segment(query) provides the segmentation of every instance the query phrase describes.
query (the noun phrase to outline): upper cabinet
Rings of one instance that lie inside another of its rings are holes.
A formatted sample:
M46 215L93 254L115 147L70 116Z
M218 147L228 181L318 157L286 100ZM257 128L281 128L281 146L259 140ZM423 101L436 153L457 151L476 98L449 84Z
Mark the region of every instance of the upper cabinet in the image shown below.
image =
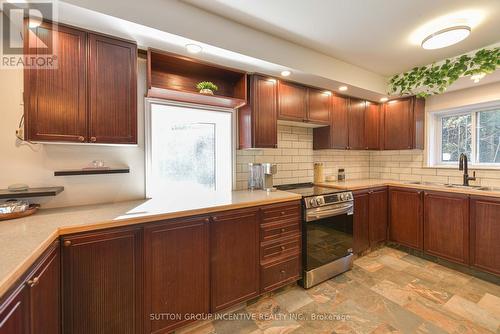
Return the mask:
M313 149L347 149L349 145L348 136L348 126L349 120L348 116L349 108L349 98L343 97L344 96L333 95L331 98L331 103L330 126L326 127L316 128L313 131Z
M312 88L308 88L307 120L311 122L318 123L323 123L329 126L332 103L331 102L332 97L330 92L327 92L323 90Z
M358 99L350 98L350 104L348 122L348 134L349 142L348 149L352 149L359 150L365 149L365 115L366 101Z
M402 98L404 99L395 100L385 103L383 107L384 111L383 134L383 149L388 150L417 149L423 149L424 143L424 111L425 103L423 99L418 99L414 97Z
M136 78L137 68L137 50L134 44L99 35L88 34L89 58L88 76L89 80L89 133L91 142L133 144L137 142L137 99L136 88L137 82Z
M302 122L307 120L307 88L296 84L283 81L279 81L278 86L278 117L280 120L295 121Z
M150 97L198 104L216 107L221 107L235 109L241 107L247 103L247 76L245 72L224 67L214 64L158 50L148 49L148 75L147 79L148 91L147 95ZM200 93L195 86L199 83L204 81L209 81L215 84L219 88L213 95Z
M372 150L376 150L380 149L380 137L381 133L380 131L382 118L381 115L381 109L379 104L367 101L366 103L364 132L365 134L365 145L366 149Z
M137 47L135 43L112 38L65 26L44 22L38 28L37 36L53 36L54 53L57 57L57 66L53 69L24 68L25 121L25 140L36 141L78 142L125 144L137 144ZM30 48L29 41L25 38L25 53L36 54L36 48Z
M252 75L249 79L249 99L248 104L238 110L239 139L239 149L250 148L277 148L277 88L278 84L275 79L258 75Z

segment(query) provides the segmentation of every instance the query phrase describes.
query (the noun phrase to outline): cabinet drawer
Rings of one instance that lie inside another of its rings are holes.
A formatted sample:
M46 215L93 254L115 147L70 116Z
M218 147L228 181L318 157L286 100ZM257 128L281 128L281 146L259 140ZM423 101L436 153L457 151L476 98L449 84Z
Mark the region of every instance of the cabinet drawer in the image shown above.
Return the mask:
M276 222L282 220L286 220L295 219L300 220L301 214L301 207L299 202L294 202L292 203L288 203L275 205L263 208L262 211L262 215L263 223L267 223Z
M260 240L263 242L273 240L284 237L288 237L300 233L300 220L296 218L294 219L285 220L274 224L261 224L260 231Z
M266 262L279 259L279 258L300 254L301 240L300 234L286 239L281 239L270 243L266 243L261 245L261 261Z
M290 258L280 262L261 266L261 284L262 292L270 291L275 289L281 286L295 281L300 278L300 268L301 264L300 257L299 256Z

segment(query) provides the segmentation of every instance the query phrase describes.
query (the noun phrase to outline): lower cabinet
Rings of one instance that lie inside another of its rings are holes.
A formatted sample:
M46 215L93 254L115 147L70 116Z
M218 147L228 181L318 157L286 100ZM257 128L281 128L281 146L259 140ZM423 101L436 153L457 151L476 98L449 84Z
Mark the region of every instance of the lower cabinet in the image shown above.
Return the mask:
M387 188L383 187L353 192L354 198L354 215L353 219L354 247L354 252L357 253L365 251L370 247L376 246L378 243L386 241L387 229Z
M15 289L0 306L0 334L56 334L61 333L60 272L60 253L59 242L57 241L51 245L41 258L39 262L33 266L26 277L19 283Z
M389 201L390 205L389 214L389 240L411 248L423 250L423 208L422 201L423 191L414 189L404 188L391 188L389 190Z
M71 235L62 237L63 244L62 261L63 309L63 334L105 334L116 333L125 334L142 333L142 298L143 294L142 235L142 227L132 228L128 227Z
M465 264L469 264L469 200L468 195L426 191L424 197L424 251L429 254L441 257L454 262Z
M472 196L470 202L470 223L471 221L470 232L471 236L470 243L471 266L496 274L500 276L500 198Z
M210 281L209 270L209 217L198 217L197 218L176 220L149 224L145 226L144 233L145 283L145 310L146 316L145 333L164 333L191 321L189 314L209 314L209 285Z
M210 232L211 270L211 311L215 312L259 295L259 208L251 208L220 213L212 217Z

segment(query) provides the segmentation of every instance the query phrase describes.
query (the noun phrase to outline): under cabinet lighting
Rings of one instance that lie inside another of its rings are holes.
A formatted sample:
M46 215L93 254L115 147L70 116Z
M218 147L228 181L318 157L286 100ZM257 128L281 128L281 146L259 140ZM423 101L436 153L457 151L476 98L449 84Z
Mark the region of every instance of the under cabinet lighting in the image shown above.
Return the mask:
M421 46L425 49L430 50L442 48L456 44L465 39L470 35L471 29L469 26L456 26L440 30L426 37L422 42Z

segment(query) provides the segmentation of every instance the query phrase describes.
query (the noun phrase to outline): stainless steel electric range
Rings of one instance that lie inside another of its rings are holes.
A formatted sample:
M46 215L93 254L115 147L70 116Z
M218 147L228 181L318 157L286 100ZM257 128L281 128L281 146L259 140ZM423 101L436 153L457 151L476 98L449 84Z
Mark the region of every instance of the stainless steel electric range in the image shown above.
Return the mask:
M303 277L300 283L304 288L309 288L352 268L353 252L353 215L354 205L352 192L348 191L316 186L311 183L302 183L276 186L281 190L302 194L303 217L302 221L303 237Z

